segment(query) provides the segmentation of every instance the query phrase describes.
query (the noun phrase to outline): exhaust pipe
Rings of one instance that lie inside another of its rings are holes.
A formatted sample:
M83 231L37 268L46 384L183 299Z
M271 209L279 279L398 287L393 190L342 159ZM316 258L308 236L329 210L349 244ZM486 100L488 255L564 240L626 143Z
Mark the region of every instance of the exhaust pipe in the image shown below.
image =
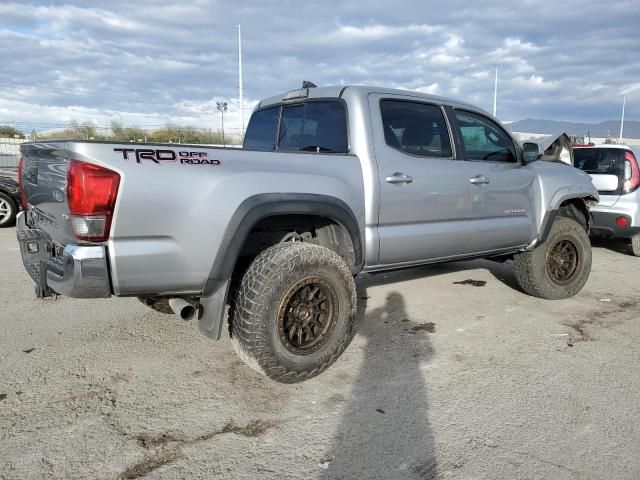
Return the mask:
M197 312L197 308L193 305L181 298L170 298L168 301L169 305L175 314L183 320L191 320L195 317Z

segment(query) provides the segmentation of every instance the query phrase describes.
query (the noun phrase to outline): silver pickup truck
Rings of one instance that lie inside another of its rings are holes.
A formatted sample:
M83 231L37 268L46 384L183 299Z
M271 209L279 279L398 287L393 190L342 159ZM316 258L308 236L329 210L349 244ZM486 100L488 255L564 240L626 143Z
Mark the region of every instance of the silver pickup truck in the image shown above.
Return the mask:
M527 294L550 299L570 298L584 286L590 272L589 209L599 198L587 174L568 165L541 160L536 143L520 146L492 115L468 104L413 92L367 87L324 87L295 90L260 102L251 118L242 150L192 145L62 141L23 144L19 177L26 207L18 219L18 237L24 264L37 286L39 297L59 294L81 298L136 296L154 309L196 319L201 332L217 340L226 325L238 353L252 367L279 382L298 382L319 374L334 362L350 341L357 300L355 275L468 258L512 259L516 279Z

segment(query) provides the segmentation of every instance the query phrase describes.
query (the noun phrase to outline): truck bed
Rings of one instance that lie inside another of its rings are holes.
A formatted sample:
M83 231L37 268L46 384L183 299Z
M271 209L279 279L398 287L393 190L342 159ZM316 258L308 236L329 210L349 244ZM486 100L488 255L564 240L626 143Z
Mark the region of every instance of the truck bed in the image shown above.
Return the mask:
M293 152L267 152L194 145L156 144L135 144L87 141L28 142L22 145L24 188L30 208L27 221L45 233L58 251L70 244L97 244L105 247L111 275L112 291L115 295L168 294L196 294L202 291L209 277L216 255L234 215L245 201L258 194L311 194L328 195L340 199L359 215L361 227L364 208L363 183L360 162L356 156L344 154ZM100 242L78 241L72 227L67 195L67 178L69 163L73 160L99 166L118 173L120 182L108 239Z

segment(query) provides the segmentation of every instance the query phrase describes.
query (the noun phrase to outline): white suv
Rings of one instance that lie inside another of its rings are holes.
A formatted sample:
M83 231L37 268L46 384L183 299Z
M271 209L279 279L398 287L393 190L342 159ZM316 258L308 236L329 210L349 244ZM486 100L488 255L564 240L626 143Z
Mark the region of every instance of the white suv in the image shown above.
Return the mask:
M591 208L590 212L593 217L592 233L598 235L609 237L630 239L633 254L640 257L640 170L637 158L640 154L640 146L612 145L604 144L602 145L574 146L575 166L591 175L594 186L598 189L600 196L600 201L597 206Z

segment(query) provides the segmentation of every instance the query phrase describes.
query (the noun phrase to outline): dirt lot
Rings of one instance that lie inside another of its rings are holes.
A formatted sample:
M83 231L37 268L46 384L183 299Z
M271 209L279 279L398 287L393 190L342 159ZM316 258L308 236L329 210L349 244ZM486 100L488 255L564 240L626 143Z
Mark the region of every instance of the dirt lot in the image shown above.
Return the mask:
M240 363L228 341L215 343L200 335L192 325L152 311L133 299L37 301L21 265L13 229L0 232L0 479L45 478L89 478L360 479L529 479L640 479L640 325L639 260L621 252L621 245L600 244L594 251L593 273L584 291L572 300L550 302L531 298L518 291L509 266L477 260L361 279L363 309L356 338L336 365L316 379L299 385L279 385L261 377Z

